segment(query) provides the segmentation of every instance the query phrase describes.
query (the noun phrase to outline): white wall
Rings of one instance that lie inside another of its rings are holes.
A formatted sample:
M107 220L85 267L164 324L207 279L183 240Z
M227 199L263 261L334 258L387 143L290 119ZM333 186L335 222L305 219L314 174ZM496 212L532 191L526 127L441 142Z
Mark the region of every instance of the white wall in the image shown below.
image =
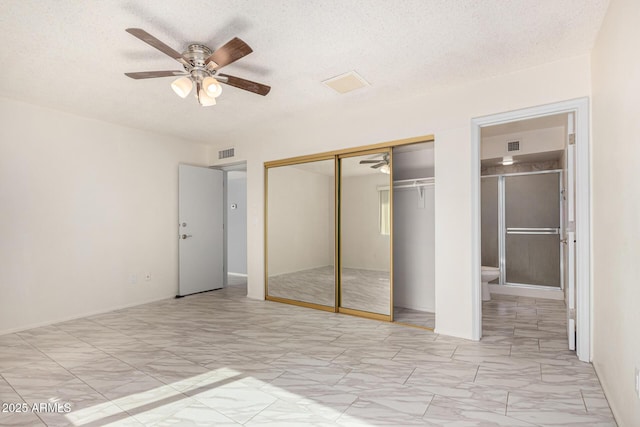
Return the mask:
M551 128L487 137L482 137L481 150L481 159L489 159L507 156L520 155L551 151L557 151L564 150L566 135L565 127L560 126ZM516 153L507 151L507 141L520 140L520 150Z
M246 171L229 171L227 174L227 222L226 226L227 232L227 270L229 273L246 274L247 270L246 262L247 258L247 215L246 192ZM230 208L232 204L236 205L235 209Z
M179 162L206 164L208 152L205 146L178 139L89 119L5 99L0 100L0 237L0 333L11 331L174 296L177 291L177 167ZM151 282L143 280L146 272L151 273ZM137 283L130 283L135 274Z
M404 307L417 310L435 312L435 207L434 203L435 191L434 186L422 187L424 201L424 205L420 204L418 192L415 188L394 189L394 210L393 214L394 224L394 243L393 247L394 255L394 306Z
M414 92L410 97L396 100L387 97L368 97L365 102L355 102L363 98L344 96L344 105L341 109L331 105L318 107L304 118L284 116L279 120L272 120L268 126L254 126L226 136L224 145L218 148L236 147L236 160L247 160L248 176L249 241L248 264L249 278L248 293L251 298L264 298L263 204L264 200L263 165L266 161L429 134L435 134L435 165L437 186L435 195L436 237L436 332L470 338L472 334L472 277L480 273L471 271L471 142L470 118L590 95L590 56L583 55L509 74L456 86ZM212 163L223 163L211 156Z
M334 264L334 240L333 217L334 183L333 176L302 170L294 166L283 166L269 169L268 185L269 189L268 222L269 266L268 270L269 276L305 270ZM251 280L256 278L250 273Z
M375 173L361 176L350 176L342 178L341 195L341 208L342 212L341 225L342 266L348 268L382 271L390 271L390 236L380 234L380 210L378 186L389 186L389 175L381 173Z
M640 3L636 0L613 0L611 4L593 50L592 64L593 82L593 101L592 175L593 191L592 206L593 238L593 362L615 416L621 427L640 425L640 400L634 393L634 370L640 367L640 264L637 259L640 252L640 105L640 57L637 52L640 38Z

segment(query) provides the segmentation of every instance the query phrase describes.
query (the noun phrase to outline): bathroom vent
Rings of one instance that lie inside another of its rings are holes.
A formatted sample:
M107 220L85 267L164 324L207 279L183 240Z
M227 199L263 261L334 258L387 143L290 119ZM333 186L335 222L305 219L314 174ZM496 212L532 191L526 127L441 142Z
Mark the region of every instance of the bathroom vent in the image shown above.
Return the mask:
M508 152L519 151L520 149L520 141L511 141L507 143L507 150Z
M227 158L234 157L235 153L234 152L235 148L231 148L229 149L219 151L219 159L223 159Z

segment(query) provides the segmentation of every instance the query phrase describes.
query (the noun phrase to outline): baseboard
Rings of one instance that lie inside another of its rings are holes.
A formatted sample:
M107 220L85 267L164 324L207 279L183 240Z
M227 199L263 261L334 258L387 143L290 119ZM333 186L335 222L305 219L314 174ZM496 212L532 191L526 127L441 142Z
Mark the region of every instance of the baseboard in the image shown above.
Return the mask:
M611 400L608 397L610 393L608 383L605 383L602 378L598 371L599 371L599 364L592 362L591 363L593 367L595 373L601 386L603 393L613 415L614 419L618 425L621 425L618 420L619 420L617 406L613 405Z
M530 287L525 287L506 285L489 284L490 293L495 294L510 295L528 297L541 299L564 300L565 295L563 289L538 289Z
M428 313L435 314L435 308L433 307L415 306L411 304L399 303L398 304L395 300L394 303L394 307L404 308Z
M246 277L248 277L248 274L244 273L240 273L228 272L227 274L231 276Z
M95 311L58 319L50 321L41 322L21 327L5 330L0 330L0 336L24 331L28 330L52 325L65 322L71 321L102 314L142 305L175 298L175 294L170 296L164 297L142 302L113 307L108 309Z

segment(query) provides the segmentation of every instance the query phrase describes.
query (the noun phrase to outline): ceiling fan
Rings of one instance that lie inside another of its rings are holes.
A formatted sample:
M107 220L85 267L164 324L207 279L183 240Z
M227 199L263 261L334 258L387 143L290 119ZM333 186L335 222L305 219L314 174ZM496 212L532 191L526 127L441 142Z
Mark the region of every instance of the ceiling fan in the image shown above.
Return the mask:
M168 71L150 71L125 73L125 75L133 79L143 79L163 77L180 76L170 86L180 97L184 98L196 87L195 95L201 106L210 106L216 104L216 98L222 93L222 83L264 96L268 94L271 88L269 86L226 74L218 73L221 68L234 62L249 54L253 51L245 42L238 38L234 38L216 50L211 49L205 45L196 43L190 44L184 52L180 53L145 31L138 28L127 28L127 32L176 60L183 66L184 70Z
M389 166L389 157L387 153L384 153L382 158L380 159L372 159L362 160L358 163L363 164L371 164L373 165L369 167L376 169L381 167L385 165Z

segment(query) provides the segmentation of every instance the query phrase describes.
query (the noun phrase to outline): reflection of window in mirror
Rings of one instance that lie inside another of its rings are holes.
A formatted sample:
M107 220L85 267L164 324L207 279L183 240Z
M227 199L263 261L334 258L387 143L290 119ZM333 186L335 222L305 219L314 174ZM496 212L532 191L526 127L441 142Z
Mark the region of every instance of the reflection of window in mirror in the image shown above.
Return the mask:
M390 211L389 194L389 190L382 190L382 189L378 191L379 193L379 227L381 235L390 235Z

